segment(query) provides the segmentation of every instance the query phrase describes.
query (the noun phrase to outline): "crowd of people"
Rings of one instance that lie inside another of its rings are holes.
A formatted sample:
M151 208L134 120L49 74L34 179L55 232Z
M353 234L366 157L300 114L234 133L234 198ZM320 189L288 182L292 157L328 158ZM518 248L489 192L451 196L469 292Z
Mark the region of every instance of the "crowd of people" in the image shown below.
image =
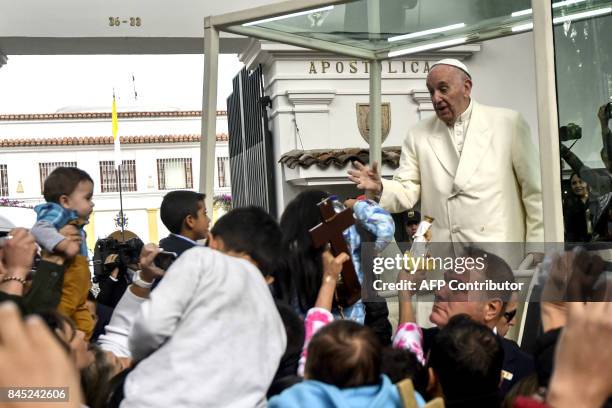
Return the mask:
M561 156L570 167L572 171L569 181L570 189L564 197L563 204L565 227L565 237L567 242L576 243L587 243L591 242L612 241L612 172L612 163L609 158L612 154L612 132L609 126L609 122L612 117L611 104L607 103L601 106L598 111L597 116L601 130L602 146L600 156L605 168L593 169L585 165L581 159L565 145L561 143Z
M279 223L259 207L233 208L210 228L202 194L176 190L164 196L160 217L171 233L158 244L143 244L137 260L124 271L125 286L111 286L117 300L101 308L92 292L90 274L83 269L83 227L93 208L93 180L78 168L57 168L45 182L46 203L37 207L38 221L32 229L13 228L0 242L0 386L15 389L30 387L59 387L69 391L65 406L86 407L318 407L601 407L612 394L612 305L604 301L607 291L593 291L593 284L605 271L600 258L579 249L549 257L542 307L543 332L532 355L521 351L515 342L503 337L514 323L517 305L516 294L502 291L458 292L445 288L438 290L430 318L434 328L421 328L416 322L411 291L398 291L399 323L394 331L388 317L389 307L383 298L365 298L348 307L341 307L336 295L345 262L352 262L361 285L366 288L371 270L366 259L360 258L360 246L367 242L380 252L393 239L395 225L389 213L374 201L363 198L346 200L343 207L353 210L356 224L342 232L350 253L333 254L327 246L315 248L309 231L321 221L318 204L330 196L322 191L303 191L287 207ZM472 247L471 257L487 256L486 268L461 276L448 270L444 279L513 281L513 272L503 259ZM564 297L559 281L580 281L581 297L591 302L550 302ZM154 262L161 250L175 252L179 258L165 271ZM400 272L398 280L422 280L422 273ZM29 401L27 407L60 406L57 402ZM118 273L113 269L105 279L114 284ZM106 319L96 313L104 308L111 311Z
M581 247L545 256L532 245L544 242L539 168L528 125L517 111L479 104L471 98L473 81L467 65L453 58L431 64L426 83L436 115L422 121L408 132L394 180L383 179L376 164L356 163L348 178L367 194L342 201L324 191L303 191L288 204L278 222L260 207L233 208L211 227L202 194L189 191L169 191L160 206L160 218L171 234L158 243L145 244L127 231L99 241L94 269L95 294L87 262L84 228L93 209L93 179L78 168L58 167L44 182L44 203L36 207L37 223L29 230L17 227L0 238L0 370L1 407L18 399L29 407L60 406L58 402L26 400L23 390L33 387L56 387L65 391L63 406L96 408L215 407L515 407L612 407L612 307L605 261ZM429 235L439 242L463 244L467 257L487 262L443 270L429 317L433 327L419 326L414 308L415 288L427 277L428 265L399 270L397 302L390 303L373 289L373 262L398 235L422 242L421 213L431 220ZM572 176L573 201L565 206L575 225L566 226L578 242L611 236L610 215L601 191L611 180L609 173L596 179L565 149L562 154L577 174ZM540 295L541 330L533 347L526 351L505 336L516 322L520 299L509 284L515 284L513 269L526 254L541 265L534 294ZM485 251L474 243L515 242L525 246L515 252L510 245L502 255ZM389 318L391 305L398 305L399 322L394 328ZM390 214L410 210L419 203L421 211L408 212L402 221ZM464 289L452 290L451 282L459 282ZM332 220L345 226L334 230Z

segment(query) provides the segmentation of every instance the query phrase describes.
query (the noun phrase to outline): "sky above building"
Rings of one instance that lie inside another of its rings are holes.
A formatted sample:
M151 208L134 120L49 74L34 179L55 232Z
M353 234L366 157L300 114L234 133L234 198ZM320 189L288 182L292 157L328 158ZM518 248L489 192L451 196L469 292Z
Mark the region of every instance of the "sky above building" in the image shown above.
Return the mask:
M202 106L204 56L191 54L187 55L81 55L9 56L7 64L0 68L0 114L15 113L41 113L85 111L110 111L114 89L117 100L117 110L200 110ZM232 92L232 79L242 67L236 55L219 55L219 72L217 109L226 110L226 97Z

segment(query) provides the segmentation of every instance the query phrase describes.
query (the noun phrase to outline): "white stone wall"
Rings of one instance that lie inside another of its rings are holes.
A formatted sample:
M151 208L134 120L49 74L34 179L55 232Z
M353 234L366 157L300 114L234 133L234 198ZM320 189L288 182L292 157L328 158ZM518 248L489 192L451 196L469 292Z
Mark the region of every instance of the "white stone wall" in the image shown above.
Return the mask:
M4 149L0 157L0 164L7 164L8 170L9 198L24 201L31 206L42 202L39 169L39 162L76 161L78 167L88 172L94 180L94 227L96 237L102 237L117 229L113 220L119 211L119 193L100 193L99 160L113 160L114 154L111 147L100 151L100 146L84 147L76 146L70 151L65 147L44 148L46 150ZM179 146L169 145L124 147L122 151L122 158L136 160L137 192L123 192L123 206L128 219L128 228L147 241L154 240L149 234L146 209L159 209L163 197L167 191L158 190L156 159L165 158L187 157L192 159L193 185L194 191L199 189L199 143ZM227 142L218 142L216 150L216 157L229 157ZM215 164L215 194L230 193L230 188L218 188L217 166ZM160 238L168 234L162 223L158 221L157 229ZM15 192L19 181L23 187L24 193ZM154 184L151 188L149 177Z
M529 32L523 34L500 38L483 43L482 51L474 55L465 62L469 65L474 80L473 91L473 97L481 103L513 109L520 112L525 118L530 127L535 146L539 147L537 135L538 128L536 96L535 66L533 42L533 34Z
M116 193L100 193L99 161L114 160L114 153L111 145L106 146L53 146L18 148L4 148L0 157L0 164L7 164L8 170L9 198L29 201L41 199L41 184L39 172L39 163L76 161L78 166L89 173L95 181L94 194L108 196ZM157 159L166 158L192 158L193 188L199 190L200 152L198 143L172 144L155 145L127 145L122 147L121 152L122 160L136 160L137 193L148 193L156 191L158 187L157 172ZM216 146L216 157L229 157L228 142L218 142ZM215 193L229 193L229 188L219 188L218 182L217 166L215 162ZM23 193L17 193L17 187L20 180L23 188ZM123 193L129 195L135 193Z

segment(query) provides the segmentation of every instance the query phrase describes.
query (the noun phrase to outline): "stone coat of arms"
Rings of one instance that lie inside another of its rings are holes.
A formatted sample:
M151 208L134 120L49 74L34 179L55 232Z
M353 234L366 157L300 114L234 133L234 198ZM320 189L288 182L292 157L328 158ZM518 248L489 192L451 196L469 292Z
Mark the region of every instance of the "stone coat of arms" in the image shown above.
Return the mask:
M365 103L357 103L356 105L357 121L359 130L361 135L365 141L369 143L369 124L368 120L369 110L369 104ZM381 120L382 126L382 142L384 142L387 137L389 133L391 120L390 115L390 102L386 102L381 104L382 114Z

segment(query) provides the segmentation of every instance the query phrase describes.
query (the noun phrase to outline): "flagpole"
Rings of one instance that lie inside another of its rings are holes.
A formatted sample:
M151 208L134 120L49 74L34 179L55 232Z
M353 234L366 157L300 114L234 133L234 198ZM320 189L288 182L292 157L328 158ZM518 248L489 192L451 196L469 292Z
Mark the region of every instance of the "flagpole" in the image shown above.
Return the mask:
M120 203L120 215L121 217L120 222L122 237L122 241L125 242L125 231L124 226L125 222L125 218L123 210L122 199L122 191L121 172L120 167L121 169L121 165L117 165L116 168L117 177L119 189Z
M116 108L115 91L113 87L113 98L111 118L112 118L112 126L113 140L115 155L115 159L114 161L119 191L120 201L120 224L122 236L122 241L125 242L125 216L123 211L122 192L121 168L122 163L120 153L120 137L118 134L118 117Z

